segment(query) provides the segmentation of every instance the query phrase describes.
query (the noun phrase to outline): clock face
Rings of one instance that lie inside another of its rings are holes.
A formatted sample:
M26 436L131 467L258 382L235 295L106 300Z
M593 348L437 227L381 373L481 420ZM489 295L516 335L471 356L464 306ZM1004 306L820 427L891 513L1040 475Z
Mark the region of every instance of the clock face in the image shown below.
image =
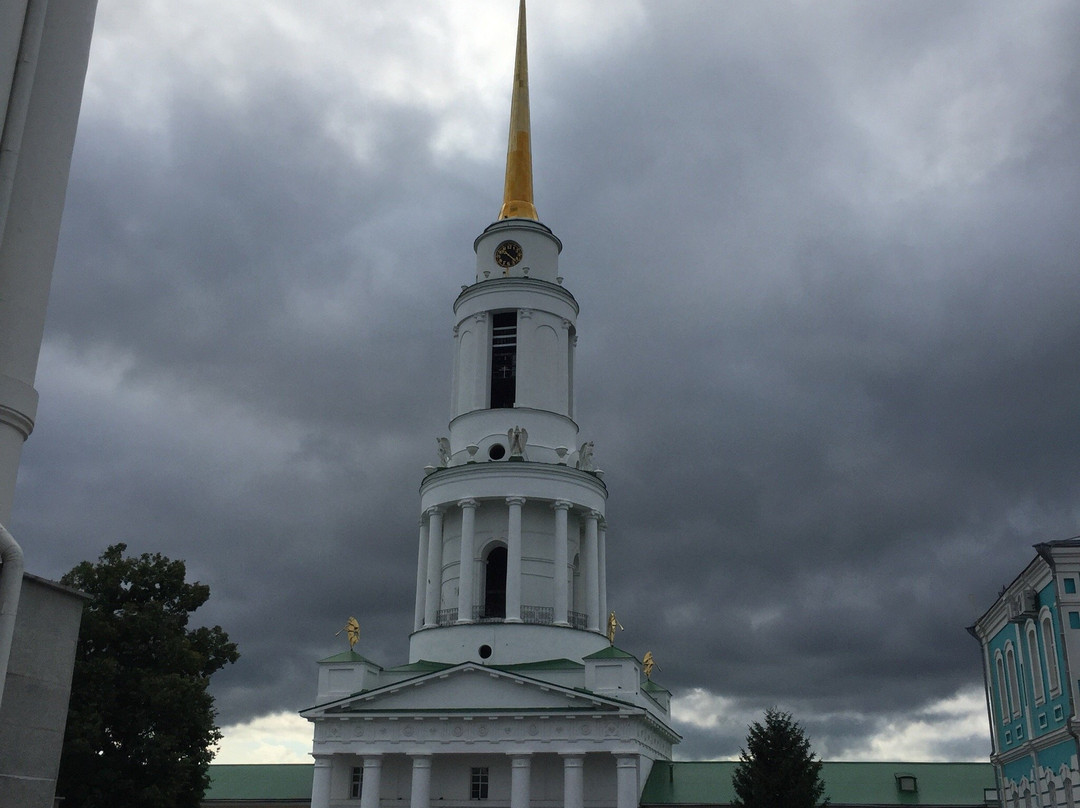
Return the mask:
M522 260L523 256L523 249L517 242L508 240L501 243L497 246L494 252L494 257L497 264L504 268L509 268L514 266Z

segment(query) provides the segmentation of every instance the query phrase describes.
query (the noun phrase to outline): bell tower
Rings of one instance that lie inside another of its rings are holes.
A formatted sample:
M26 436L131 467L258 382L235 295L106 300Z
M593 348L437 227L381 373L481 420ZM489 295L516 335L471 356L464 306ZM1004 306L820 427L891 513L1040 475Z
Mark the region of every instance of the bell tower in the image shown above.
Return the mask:
M578 306L558 270L562 242L539 219L533 200L525 16L519 18L503 204L498 218L475 239L476 276L454 301L454 363L449 437L439 439L439 466L430 468L422 484L416 606L410 660L475 661L509 664L564 657L578 660L606 645L605 520L606 487L592 462L592 443L581 441L573 410L573 378Z
M438 464L427 467L422 481L414 621L407 664L384 668L351 650L321 660L316 705L302 712L314 725L312 808L336 808L359 798L359 807L471 805L476 800L516 808L555 804L576 808L634 808L655 760L668 760L679 737L670 726L670 693L650 679L653 663L616 647L607 630L605 483L593 463L591 442L581 438L572 407L578 303L565 285L558 265L562 243L540 220L533 202L524 0L521 0L503 205L496 220L475 239L476 275L453 302L454 365L448 436L438 438Z

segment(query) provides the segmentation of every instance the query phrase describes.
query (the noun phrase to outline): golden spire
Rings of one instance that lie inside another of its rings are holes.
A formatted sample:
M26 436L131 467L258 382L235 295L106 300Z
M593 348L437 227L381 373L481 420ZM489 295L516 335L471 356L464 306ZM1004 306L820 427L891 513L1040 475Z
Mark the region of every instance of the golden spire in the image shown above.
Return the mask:
M520 0L517 39L517 45L512 98L504 194L504 200L498 219L517 217L539 220L533 201L532 168L531 152L526 31L525 0Z

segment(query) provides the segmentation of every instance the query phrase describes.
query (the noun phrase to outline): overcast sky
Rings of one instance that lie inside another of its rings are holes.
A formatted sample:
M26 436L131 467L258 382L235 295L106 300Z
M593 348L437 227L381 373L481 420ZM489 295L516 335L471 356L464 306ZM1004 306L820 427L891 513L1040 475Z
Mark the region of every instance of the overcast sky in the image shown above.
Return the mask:
M639 656L652 649L675 700L682 759L737 755L747 724L772 704L793 712L827 759L987 759L989 744L978 644L964 631L1032 556L1031 544L1076 535L1080 394L1080 5L1070 2L680 2L676 0L533 0L528 17L536 199L541 218L565 243L560 270L580 304L576 415L609 485L609 599L626 629L617 642ZM243 657L213 682L225 736L220 762L305 760L311 730L293 714L314 700L317 660L343 648L336 632L351 614L362 623L361 653L387 666L406 661L414 598L419 482L449 417L452 299L473 274L472 240L500 209L517 2L507 1L100 0L37 384L41 397L37 428L25 447L12 526L33 573L56 577L115 542L181 559L213 595L198 617L226 628Z

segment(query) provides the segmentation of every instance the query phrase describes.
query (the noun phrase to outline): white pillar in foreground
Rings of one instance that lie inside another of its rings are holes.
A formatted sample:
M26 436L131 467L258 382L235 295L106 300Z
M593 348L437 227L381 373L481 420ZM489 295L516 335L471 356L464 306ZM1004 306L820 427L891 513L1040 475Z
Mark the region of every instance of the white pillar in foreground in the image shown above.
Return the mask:
M428 548L424 626L428 627L437 625L437 612L440 606L442 578L442 511L438 506L430 508L427 512L429 524L428 533Z
M568 618L569 602L568 583L568 541L567 518L571 503L564 500L557 500L551 505L555 512L554 551L554 624L562 626L569 625Z
M513 755L511 759L512 771L510 808L529 808L530 792L531 755Z
M506 498L509 512L508 517L507 540L508 547L506 591L506 622L521 622L522 570L522 507L525 502L525 497L514 496Z
M424 626L428 552L428 527L426 518L422 517L420 521L419 545L417 569L417 575L414 616L414 632L419 630Z
M431 755L414 755L412 759L412 773L410 799L410 808L429 808L430 802L431 767Z
M379 808L379 801L381 785L381 756L364 756L363 761L363 775L359 808ZM620 802L619 808L623 808Z
M636 755L617 755L616 759L617 775L617 789L616 808L638 808L638 763Z
M590 630L599 631L602 622L607 616L600 614L598 573L598 522L601 515L596 511L589 511L586 517L585 545L583 562L585 579L585 603L587 614L587 625Z
M461 509L461 537L459 563L460 568L459 581L459 593L457 623L472 623L473 595L475 525L475 513L479 503L474 499L463 499L458 504Z
M330 795L332 760L330 755L314 755L314 767L311 804L312 808L329 808L330 802Z
M563 804L564 808L583 808L584 800L583 755L563 755L564 775L564 793Z

